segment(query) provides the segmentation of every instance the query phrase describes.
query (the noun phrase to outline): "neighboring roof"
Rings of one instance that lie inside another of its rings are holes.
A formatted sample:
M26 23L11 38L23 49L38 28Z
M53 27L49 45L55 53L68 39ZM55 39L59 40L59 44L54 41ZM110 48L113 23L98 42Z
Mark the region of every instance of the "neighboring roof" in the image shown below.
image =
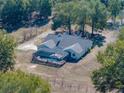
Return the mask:
M65 50L71 49L75 52L79 54L83 51L83 50L80 44L78 43L75 44L64 49Z

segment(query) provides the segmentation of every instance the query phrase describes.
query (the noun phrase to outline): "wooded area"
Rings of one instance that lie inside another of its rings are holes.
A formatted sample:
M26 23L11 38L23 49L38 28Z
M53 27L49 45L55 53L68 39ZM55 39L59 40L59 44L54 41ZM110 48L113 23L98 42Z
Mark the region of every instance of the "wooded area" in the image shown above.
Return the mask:
M0 0L0 19L2 20L3 26L8 32L12 32L14 30L18 29L20 27L25 26L29 25L27 26L31 26L35 25L33 23L41 24L46 20L49 18L47 17L51 15L51 5L49 0L35 0L37 1L33 0ZM39 22L36 22L37 21Z
M124 55L123 57L124 53L124 28L122 28L120 33L119 38L115 43L109 45L105 51L106 52L100 52L97 56L97 60L102 64L102 68L98 70L94 71L92 78L93 81L97 89L98 90L102 92L103 93L108 93L106 92L111 91L115 89L116 89L122 93L124 92L124 81L123 83L124 79L124 67L123 69L124 65Z
M120 17L124 16L121 13L121 12L124 6L124 1L122 0L94 0L96 1L90 0L35 0L37 1L31 0L0 0L0 18L3 24L3 26L8 32L12 32L14 30L20 28L18 27L26 26L41 25L48 21L48 17L51 16L53 16L53 29L55 29L61 26L67 27L68 29L70 34L72 24L76 24L79 26L79 30L81 30L83 36L85 29L85 25L87 24L92 26L92 33L98 29L103 29L106 27L106 23L109 18L110 18L115 22L116 20L116 18L120 13Z
M23 72L19 71L12 71L14 72L1 73L0 71L0 92L3 93L50 93L50 87L48 83L44 80L39 77L36 76L31 74L27 74Z

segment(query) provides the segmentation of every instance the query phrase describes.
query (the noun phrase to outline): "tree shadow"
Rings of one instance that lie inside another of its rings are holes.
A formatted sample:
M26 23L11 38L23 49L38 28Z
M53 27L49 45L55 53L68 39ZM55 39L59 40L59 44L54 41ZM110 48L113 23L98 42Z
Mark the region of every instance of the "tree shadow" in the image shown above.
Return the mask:
M93 47L98 46L99 47L103 46L103 45L105 42L105 36L103 36L100 34L94 34L93 38L92 36L91 39L93 42Z
M74 35L76 35L80 37L82 37L83 40L83 38L91 40L93 43L93 47L98 46L99 47L103 46L103 45L105 42L105 36L101 35L103 34L98 34L90 35L92 34L88 32L84 32L83 36L82 33L79 31L75 32Z

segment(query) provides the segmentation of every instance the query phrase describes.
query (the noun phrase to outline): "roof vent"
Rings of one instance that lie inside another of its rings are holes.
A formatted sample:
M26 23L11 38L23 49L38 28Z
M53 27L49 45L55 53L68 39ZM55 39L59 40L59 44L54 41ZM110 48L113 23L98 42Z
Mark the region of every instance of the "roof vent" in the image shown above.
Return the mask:
M57 37L57 42L56 46L60 46L59 45L62 39L62 34L58 34Z

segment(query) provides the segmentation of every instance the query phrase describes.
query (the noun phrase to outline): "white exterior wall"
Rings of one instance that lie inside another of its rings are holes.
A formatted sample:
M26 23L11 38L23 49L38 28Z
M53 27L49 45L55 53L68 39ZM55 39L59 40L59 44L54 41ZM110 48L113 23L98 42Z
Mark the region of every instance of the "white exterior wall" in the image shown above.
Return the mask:
M75 52L71 49L67 49L69 50L64 50L71 53L71 57L74 59L79 59L82 55L83 54L79 54ZM74 54L74 55L73 56L73 54Z

